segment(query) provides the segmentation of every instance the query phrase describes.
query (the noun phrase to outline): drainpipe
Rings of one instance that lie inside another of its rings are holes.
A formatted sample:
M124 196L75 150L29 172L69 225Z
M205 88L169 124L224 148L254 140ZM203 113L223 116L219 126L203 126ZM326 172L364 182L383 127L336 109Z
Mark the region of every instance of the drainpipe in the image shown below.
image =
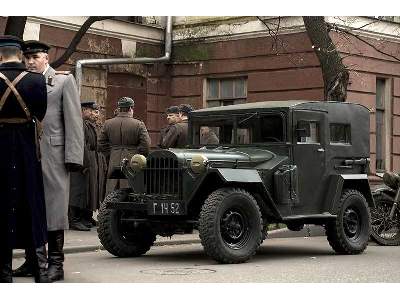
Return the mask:
M85 65L102 65L125 64L135 64L154 63L165 62L169 61L171 56L172 40L172 17L168 15L167 22L165 32L165 52L164 56L156 58L139 57L123 58L99 59L88 59L78 60L76 63L76 74L75 72L76 79L79 95L81 95L82 77L82 67Z

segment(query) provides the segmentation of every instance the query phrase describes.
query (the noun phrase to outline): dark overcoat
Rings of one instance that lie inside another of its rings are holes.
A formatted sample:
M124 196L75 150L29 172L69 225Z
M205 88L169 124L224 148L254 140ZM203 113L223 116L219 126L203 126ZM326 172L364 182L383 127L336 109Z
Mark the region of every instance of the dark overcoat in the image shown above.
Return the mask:
M44 245L47 241L47 228L43 181L41 165L38 159L35 138L35 127L32 121L21 124L7 124L0 121L0 247L21 248L30 247L32 242L35 248ZM40 121L44 118L47 106L47 98L45 78L42 74L29 72L16 86L32 117L36 117ZM13 93L11 91L0 112L0 119L9 118L27 118ZM22 63L14 62L0 64L0 71L12 82L21 72L27 70ZM0 96L2 96L8 87L4 80L0 79Z
M82 172L75 172L71 173L70 201L68 205L94 211L99 208L99 174L97 148L97 135L95 126L88 120L83 120L84 136L84 153L83 166L84 168Z
M127 113L121 112L115 117L106 121L99 137L98 142L98 150L104 153L107 158L108 156L108 169L107 178L109 178L114 168L119 166L123 158L130 159L135 154L147 155L149 151L151 141L145 125L143 122L132 117ZM127 180L112 179L108 179L106 187L106 195L119 186L121 188L128 187Z
M188 143L188 120L184 120L180 122L170 126L168 130L165 134L163 139L161 143L161 148L184 148Z

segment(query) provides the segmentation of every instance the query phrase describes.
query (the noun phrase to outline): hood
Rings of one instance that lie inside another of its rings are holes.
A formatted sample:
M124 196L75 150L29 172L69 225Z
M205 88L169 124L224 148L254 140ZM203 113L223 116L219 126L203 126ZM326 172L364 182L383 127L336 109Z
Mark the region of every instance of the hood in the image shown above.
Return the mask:
M209 161L213 165L217 164L222 167L226 162L229 166L232 163L239 163L242 165L255 165L260 164L273 159L276 155L268 150L256 148L237 148L219 147L212 149L177 149L161 150L152 152L148 157L156 156L160 155L165 156L165 152L169 152L170 154L174 154L182 164L184 164L192 159L193 155L204 155Z

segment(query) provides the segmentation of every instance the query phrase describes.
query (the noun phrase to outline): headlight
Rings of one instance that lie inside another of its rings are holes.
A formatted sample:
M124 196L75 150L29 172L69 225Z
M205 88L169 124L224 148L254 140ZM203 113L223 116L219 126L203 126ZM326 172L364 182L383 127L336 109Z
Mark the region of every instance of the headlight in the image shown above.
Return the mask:
M146 157L142 155L138 154L134 154L136 155L133 155L130 161L130 166L133 171L138 172L144 168L145 168L146 164Z
M193 172L197 174L204 172L208 163L208 159L204 155L198 154L193 156L191 161L190 166Z

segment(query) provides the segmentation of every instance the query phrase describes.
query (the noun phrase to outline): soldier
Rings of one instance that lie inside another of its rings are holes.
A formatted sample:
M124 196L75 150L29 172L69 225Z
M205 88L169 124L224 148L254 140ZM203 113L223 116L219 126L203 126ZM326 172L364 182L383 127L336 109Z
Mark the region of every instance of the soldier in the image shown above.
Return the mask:
M181 148L185 147L188 143L188 113L194 109L188 104L182 104L178 106L179 116L179 121L175 124L170 127L163 140L161 146L163 148Z
M92 225L92 212L96 210L99 205L98 168L97 145L97 137L96 128L94 124L95 112L97 108L95 101L83 101L81 104L84 129L84 138L85 142L84 151L83 170L79 172L72 172L71 175L70 196L69 205L69 213L70 229L82 231L89 231Z
M116 189L128 187L127 180L113 179L109 179L115 167L120 166L121 161L124 157L130 159L133 155L138 153L144 155L148 154L150 146L150 138L145 125L142 121L133 118L134 100L128 97L122 97L118 102L118 112L117 116L104 122L105 124L98 140L98 150L104 153L108 160L108 169L107 178L106 195Z
M39 123L45 116L47 104L46 83L43 75L27 71L25 66L22 62L22 40L13 36L0 36L0 43L0 178L1 203L0 208L0 282L12 282L12 250L16 248L25 248L27 254L30 259L35 282L50 282L48 276L46 268L47 258L45 245L47 241L47 234L46 213L42 172L40 164L39 137Z
M200 129L200 144L203 145L214 145L219 144L219 140L217 136L213 130L207 126L202 126Z
M161 148L163 148L163 141L168 131L172 125L176 124L179 120L179 110L177 106L172 106L166 109L166 116L168 124L168 125L160 130L160 137L158 145Z
M47 83L48 105L46 114L43 123L43 135L41 139L42 166L47 216L48 236L48 270L49 278L53 281L63 280L64 276L63 266L64 256L63 248L64 244L64 230L68 228L68 213L70 172L82 169L84 138L79 96L74 78L69 72L58 72L48 65L48 54L49 46L39 41L26 41L24 50L25 62L28 70L44 74ZM32 262L28 259L21 267L14 271L14 276L26 276L31 273Z

